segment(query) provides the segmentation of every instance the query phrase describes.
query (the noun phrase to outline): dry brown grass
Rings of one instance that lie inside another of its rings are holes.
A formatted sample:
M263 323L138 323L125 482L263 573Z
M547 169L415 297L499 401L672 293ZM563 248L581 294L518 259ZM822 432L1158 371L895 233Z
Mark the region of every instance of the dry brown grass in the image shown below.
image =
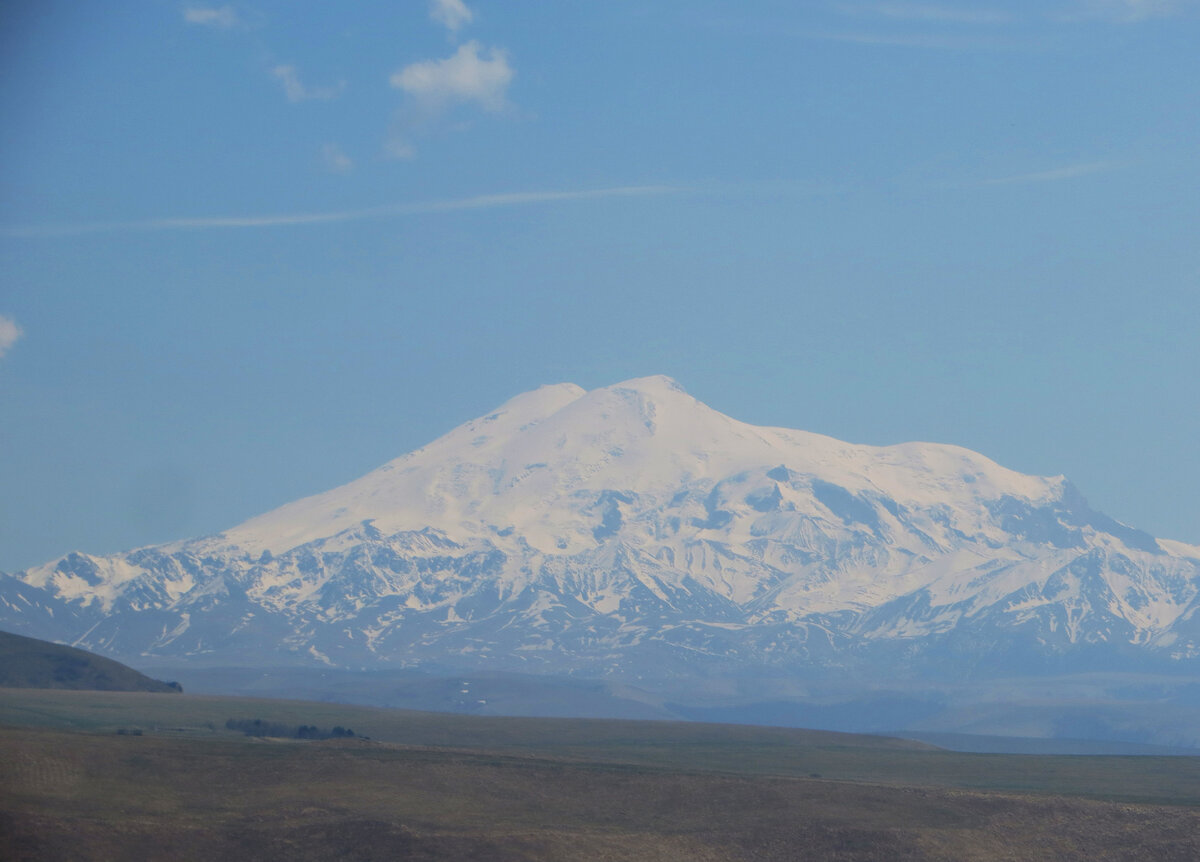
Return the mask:
M926 787L901 787L832 780L730 774L663 766L591 762L524 754L442 749L375 742L277 742L228 737L131 736L10 727L0 730L0 858L18 860L144 860L278 859L297 860L496 860L951 860L1118 859L1192 860L1200 857L1200 808Z

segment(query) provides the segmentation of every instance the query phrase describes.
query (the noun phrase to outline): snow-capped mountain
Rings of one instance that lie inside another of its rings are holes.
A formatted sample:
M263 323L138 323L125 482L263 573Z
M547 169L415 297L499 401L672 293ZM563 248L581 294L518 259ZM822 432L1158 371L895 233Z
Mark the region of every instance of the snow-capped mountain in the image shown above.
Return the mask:
M634 678L764 670L821 674L868 666L878 673L953 674L1190 664L1200 652L1200 547L1157 539L1092 510L1066 479L1023 476L961 447L920 443L871 448L801 431L750 426L710 409L663 376L589 391L564 383L530 392L345 486L283 506L215 536L106 557L75 554L0 580L0 626L125 657L202 660L226 664L320 662L348 667L413 666L602 674Z

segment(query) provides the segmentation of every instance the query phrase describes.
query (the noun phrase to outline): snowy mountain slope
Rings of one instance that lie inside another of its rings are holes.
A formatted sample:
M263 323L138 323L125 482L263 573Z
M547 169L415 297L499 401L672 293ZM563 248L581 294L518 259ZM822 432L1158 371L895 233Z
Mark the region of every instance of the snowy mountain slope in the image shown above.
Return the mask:
M216 536L102 558L74 554L0 581L0 621L120 656L186 657L231 663L306 661L357 667L390 664L673 676L755 668L835 673L852 665L905 673L1146 663L1177 665L1200 656L1200 548L1156 539L1094 511L1065 479L1024 476L959 447L919 443L885 447L857 446L812 433L744 424L700 404L669 379L654 376L590 391L566 383L532 391L345 486L284 506Z

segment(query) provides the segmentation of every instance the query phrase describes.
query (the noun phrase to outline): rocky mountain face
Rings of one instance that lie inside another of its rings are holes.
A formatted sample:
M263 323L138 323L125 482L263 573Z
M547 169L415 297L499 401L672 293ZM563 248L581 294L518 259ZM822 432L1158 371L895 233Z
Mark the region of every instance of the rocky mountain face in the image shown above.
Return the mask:
M1200 645L1200 548L1155 538L1094 511L1066 479L1023 476L961 447L918 443L879 447L853 445L807 432L747 425L700 404L668 378L653 377L589 391L565 383L532 391L345 486L282 507L215 536L105 557L76 553L0 580L0 627L124 657L245 665L320 663L350 668L411 667L585 674L634 680L766 673L820 677L851 673L938 678L970 675L1148 668L1195 668Z

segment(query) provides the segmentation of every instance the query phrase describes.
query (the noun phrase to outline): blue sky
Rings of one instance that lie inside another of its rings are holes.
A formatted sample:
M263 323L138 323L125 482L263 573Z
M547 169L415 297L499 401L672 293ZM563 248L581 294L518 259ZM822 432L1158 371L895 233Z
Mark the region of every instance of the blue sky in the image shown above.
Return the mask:
M589 388L663 372L713 407L748 422L796 427L870 444L923 440L962 444L1022 472L1068 475L1097 508L1157 535L1200 543L1200 50L1200 3L1187 0L1044 0L1040 2L497 2L225 3L12 1L0 13L0 552L0 569L12 571L75 549L101 553L217 531L287 501L345 482L534 386L568 380Z

